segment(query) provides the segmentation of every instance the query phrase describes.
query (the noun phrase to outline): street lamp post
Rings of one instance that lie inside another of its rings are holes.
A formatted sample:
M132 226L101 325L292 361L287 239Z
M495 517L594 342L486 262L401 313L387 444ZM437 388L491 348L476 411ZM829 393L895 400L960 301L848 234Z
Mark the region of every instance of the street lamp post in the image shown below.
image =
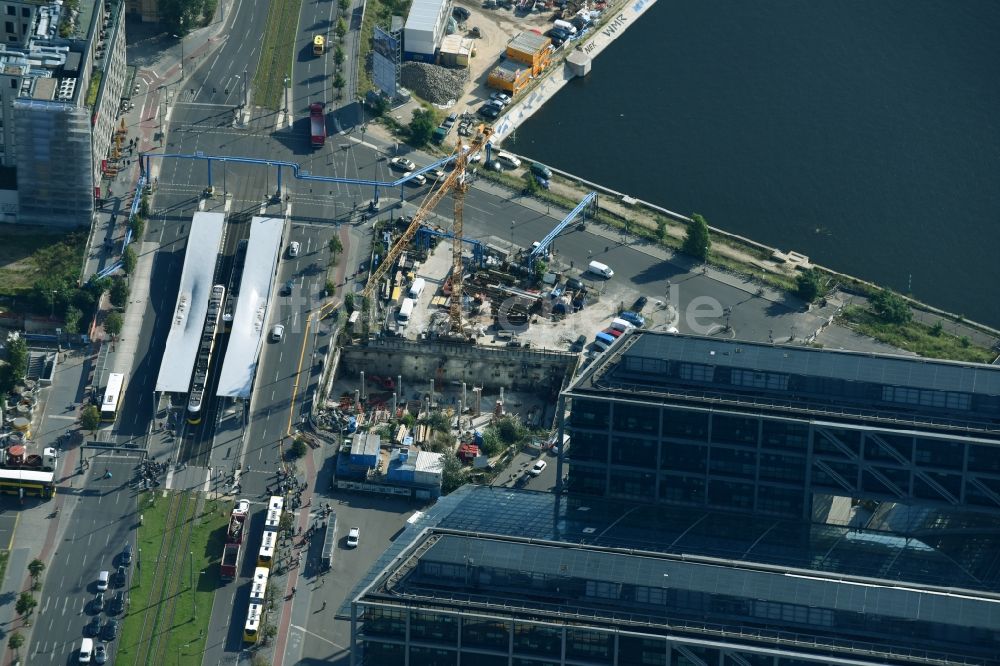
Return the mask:
M184 79L184 62L185 58L184 51L184 39L183 34L173 34L172 36L180 41L181 53L181 59L180 63L181 67L181 81L185 80ZM183 20L181 20L180 24L183 28ZM183 33L183 29L179 32Z
M288 96L289 87L290 79L288 76L285 76L283 81L284 87L284 111L287 115L289 109Z
M195 591L193 577L193 551L189 553L189 560L190 582L192 594L192 603L194 610L194 620L197 621L197 608L195 596Z

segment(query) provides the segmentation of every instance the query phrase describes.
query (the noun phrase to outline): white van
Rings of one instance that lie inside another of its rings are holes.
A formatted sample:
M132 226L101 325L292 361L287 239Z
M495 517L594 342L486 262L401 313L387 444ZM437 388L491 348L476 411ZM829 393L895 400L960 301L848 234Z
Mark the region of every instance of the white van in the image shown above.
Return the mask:
M589 272L593 273L606 278L612 278L615 272L607 265L597 261L590 261L588 268Z
M611 323L610 328L623 332L623 333L628 331L635 326L626 320L619 318L614 318Z
M110 572L111 571L105 570L99 573L96 590L99 592L103 592L107 590L109 586Z
M415 306L415 301L411 298L405 298L400 307L397 317L399 321L404 323L408 321L412 313Z
M92 657L93 656L94 642L92 638L83 638L81 641L81 645L79 651L79 663L87 664L91 663Z
M410 287L408 294L409 298L414 300L418 298L422 292L425 286L425 279L418 277L414 281Z
M577 28L571 23L567 21L563 20L555 20L552 26L563 29L571 35L575 35L577 32Z

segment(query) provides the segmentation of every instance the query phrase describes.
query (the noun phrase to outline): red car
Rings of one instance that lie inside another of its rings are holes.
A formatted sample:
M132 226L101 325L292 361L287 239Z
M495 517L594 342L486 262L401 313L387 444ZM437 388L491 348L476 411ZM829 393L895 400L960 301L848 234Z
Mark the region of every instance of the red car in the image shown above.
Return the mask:
M610 335L615 338L617 338L622 335L622 331L612 328L608 328L603 331L606 334Z

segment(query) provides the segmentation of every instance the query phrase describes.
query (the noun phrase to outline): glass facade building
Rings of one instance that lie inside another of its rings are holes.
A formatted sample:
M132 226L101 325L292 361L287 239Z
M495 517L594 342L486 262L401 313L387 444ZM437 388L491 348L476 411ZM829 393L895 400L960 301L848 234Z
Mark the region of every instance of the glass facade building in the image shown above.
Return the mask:
M873 517L872 526L894 525L924 538L904 537L878 529L859 529L777 518L498 488L467 486L442 499L393 543L339 611L351 620L353 665L619 665L789 666L811 664L1000 664L1000 516L953 507L901 513L885 508Z
M578 377L564 393L571 414L564 426L572 441L565 458L569 492L755 513L823 519L830 497L926 505L978 507L987 510L1000 510L1000 367L903 357L792 347L634 330Z

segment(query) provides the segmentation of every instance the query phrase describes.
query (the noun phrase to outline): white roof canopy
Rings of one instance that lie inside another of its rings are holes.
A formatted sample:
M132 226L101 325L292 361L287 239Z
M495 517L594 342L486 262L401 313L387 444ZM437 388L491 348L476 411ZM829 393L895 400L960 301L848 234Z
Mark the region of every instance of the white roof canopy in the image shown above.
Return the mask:
M185 257L178 294L156 384L156 392L188 393L204 325L223 230L225 215L221 213L198 212L194 215L187 243Z
M218 383L217 396L228 397L249 398L257 366L270 306L270 295L281 247L284 220L279 218L253 217L251 227L237 303L233 317L229 342Z

